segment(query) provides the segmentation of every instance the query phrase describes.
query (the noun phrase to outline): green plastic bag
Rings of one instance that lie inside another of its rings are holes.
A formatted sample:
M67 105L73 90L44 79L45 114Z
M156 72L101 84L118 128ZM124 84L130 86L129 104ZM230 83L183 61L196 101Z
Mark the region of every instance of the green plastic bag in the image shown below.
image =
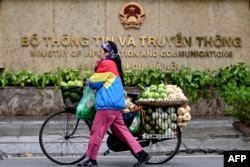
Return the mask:
M95 113L95 95L89 86L86 86L84 90L83 91L83 95L78 105L77 106L76 117L81 119L88 120L92 121L94 119Z
M134 118L132 123L129 127L128 129L129 129L132 134L139 134L141 130L141 113L139 112L137 112Z

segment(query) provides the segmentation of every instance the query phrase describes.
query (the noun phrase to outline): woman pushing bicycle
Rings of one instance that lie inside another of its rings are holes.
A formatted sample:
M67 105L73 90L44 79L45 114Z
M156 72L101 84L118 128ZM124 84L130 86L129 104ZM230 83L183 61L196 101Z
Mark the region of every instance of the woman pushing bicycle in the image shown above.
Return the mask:
M97 157L100 146L105 134L109 127L110 127L114 134L122 140L126 144L129 146L133 153L137 155L139 161L132 166L135 167L139 167L146 163L150 158L149 154L143 150L141 146L128 129L124 122L122 114L122 110L125 108L123 72L120 57L118 53L118 49L116 44L111 41L107 41L102 44L99 53L98 57L100 58L97 62L94 74L86 81L90 88L96 91L96 112L95 116L91 130L88 145L88 149L86 155L87 160L77 165L78 167L89 166L97 166Z

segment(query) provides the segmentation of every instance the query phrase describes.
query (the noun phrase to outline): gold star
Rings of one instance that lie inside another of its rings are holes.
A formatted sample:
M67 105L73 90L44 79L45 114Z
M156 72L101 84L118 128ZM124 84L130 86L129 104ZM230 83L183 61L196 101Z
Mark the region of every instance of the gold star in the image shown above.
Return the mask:
M134 13L135 9L132 5L129 9L131 13Z

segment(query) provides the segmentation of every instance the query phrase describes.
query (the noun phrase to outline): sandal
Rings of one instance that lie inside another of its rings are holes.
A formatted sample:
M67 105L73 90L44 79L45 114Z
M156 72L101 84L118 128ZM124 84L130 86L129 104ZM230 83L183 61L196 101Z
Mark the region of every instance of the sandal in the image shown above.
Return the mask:
M80 164L77 164L77 167L83 167L90 166L97 167L98 165L96 161L97 160L89 159L85 161Z

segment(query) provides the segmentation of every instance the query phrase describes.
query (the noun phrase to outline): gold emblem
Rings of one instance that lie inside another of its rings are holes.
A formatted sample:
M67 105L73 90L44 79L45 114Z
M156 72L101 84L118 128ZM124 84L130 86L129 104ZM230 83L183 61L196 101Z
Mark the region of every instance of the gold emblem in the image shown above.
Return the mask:
M141 23L142 24L145 17L145 14L143 8L138 3L134 2L127 2L121 9L119 15L121 22L124 26L126 28L140 28Z

